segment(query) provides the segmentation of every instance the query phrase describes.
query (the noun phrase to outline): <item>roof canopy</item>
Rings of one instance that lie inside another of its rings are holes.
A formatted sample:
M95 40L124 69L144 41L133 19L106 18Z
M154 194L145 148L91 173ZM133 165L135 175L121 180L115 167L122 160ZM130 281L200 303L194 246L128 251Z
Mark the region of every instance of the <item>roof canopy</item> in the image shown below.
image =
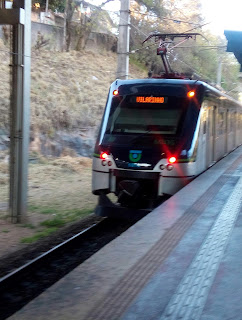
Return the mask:
M240 70L242 73L242 31L235 31L225 30L224 33L228 41L227 50L227 52L233 52L236 58L240 64L241 66Z

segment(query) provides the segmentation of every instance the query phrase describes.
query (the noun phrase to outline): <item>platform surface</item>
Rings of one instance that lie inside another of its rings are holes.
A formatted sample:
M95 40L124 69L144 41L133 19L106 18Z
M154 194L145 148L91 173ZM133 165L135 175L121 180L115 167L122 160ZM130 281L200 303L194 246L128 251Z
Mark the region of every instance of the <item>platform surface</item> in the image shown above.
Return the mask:
M242 157L242 147L239 147L184 188L156 209L71 272L18 312L8 319L14 320L42 320L46 319L59 320L131 320L135 319L144 320L182 319L223 320L242 320Z

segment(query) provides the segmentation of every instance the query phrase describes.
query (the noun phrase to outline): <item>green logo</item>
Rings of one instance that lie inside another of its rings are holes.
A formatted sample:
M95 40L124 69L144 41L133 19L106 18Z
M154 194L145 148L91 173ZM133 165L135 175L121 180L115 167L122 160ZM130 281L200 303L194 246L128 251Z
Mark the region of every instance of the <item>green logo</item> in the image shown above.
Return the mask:
M129 158L131 162L137 162L141 159L142 153L142 151L140 150L130 150L129 153Z

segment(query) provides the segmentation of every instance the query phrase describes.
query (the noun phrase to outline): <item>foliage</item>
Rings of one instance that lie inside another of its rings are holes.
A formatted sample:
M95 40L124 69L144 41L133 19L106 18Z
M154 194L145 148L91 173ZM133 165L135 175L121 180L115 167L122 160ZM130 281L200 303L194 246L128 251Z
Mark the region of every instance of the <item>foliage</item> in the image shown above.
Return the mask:
M65 2L67 1L63 0L49 0L48 8L55 12L56 11L63 13L65 9ZM40 3L40 7L41 9L45 9L46 7L46 0L39 0L37 1L37 0L33 2L33 4L37 2L39 3Z
M156 50L159 45L153 38L142 45L143 42L148 35L155 32L162 33L179 33L194 32L199 33L203 36L197 36L195 41L190 39L179 45L179 39L175 39L168 47L168 58L173 71L184 73L193 78L199 78L216 85L217 80L218 66L221 60L223 66L222 79L222 86L226 91L236 86L238 75L238 64L232 56L225 52L226 44L225 40L215 36L202 28L204 21L201 12L201 1L181 0L165 0L161 1L143 0L137 0L132 2L131 15L131 21L130 50L134 52L133 59L143 64L155 74L159 74L164 71L161 59L156 53ZM172 49L173 46L177 48Z
M137 3L139 3L141 6L145 6L147 11L148 11L155 14L157 17L161 17L163 13L164 7L163 3L165 2L162 0L138 0Z

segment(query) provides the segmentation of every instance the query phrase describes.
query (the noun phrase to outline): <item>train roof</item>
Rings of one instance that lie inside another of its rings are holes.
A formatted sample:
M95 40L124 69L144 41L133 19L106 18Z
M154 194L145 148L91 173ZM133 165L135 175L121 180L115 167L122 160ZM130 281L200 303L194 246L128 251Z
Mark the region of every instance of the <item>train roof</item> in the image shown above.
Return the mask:
M130 79L126 80L116 79L113 83L117 88L121 85L125 85L146 84L161 84L182 85L190 87L203 86L205 90L207 96L209 96L224 97L221 99L226 99L232 101L236 104L242 108L242 107L241 103L228 95L224 92L203 81L199 80L183 79L168 79L160 78L162 79L156 78L145 78L141 79Z

